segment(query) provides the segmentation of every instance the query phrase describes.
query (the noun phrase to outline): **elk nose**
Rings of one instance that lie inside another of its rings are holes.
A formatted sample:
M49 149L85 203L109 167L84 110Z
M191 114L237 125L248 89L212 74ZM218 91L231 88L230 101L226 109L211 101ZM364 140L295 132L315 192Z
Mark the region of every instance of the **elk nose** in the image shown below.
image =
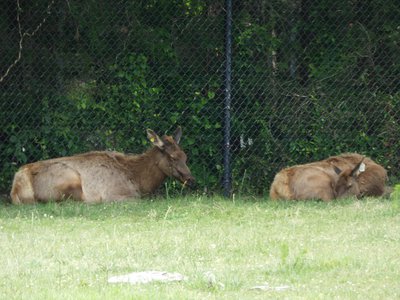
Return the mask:
M192 176L188 176L185 181L184 184L191 188L194 188L196 185L196 181L194 177Z

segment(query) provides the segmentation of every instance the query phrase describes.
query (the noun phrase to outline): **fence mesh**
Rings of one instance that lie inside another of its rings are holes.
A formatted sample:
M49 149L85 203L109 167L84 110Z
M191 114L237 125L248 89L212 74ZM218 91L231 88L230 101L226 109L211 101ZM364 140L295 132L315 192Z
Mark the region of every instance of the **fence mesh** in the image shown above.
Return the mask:
M200 191L220 192L222 177L225 45L225 2L218 0L85 1L69 0L48 0L28 1L5 0L1 2L0 109L0 190L5 193L9 191L13 174L18 167L29 162L87 151L108 149L138 153L148 147L144 129L151 128L160 134L171 132L180 124L183 129L182 145L189 157L189 165L198 182ZM393 181L399 177L400 147L400 126L398 118L400 107L400 3L396 0L340 0L336 1L288 0L233 0L233 33L231 131L231 158L233 193L260 195L267 193L274 174L284 166L312 161L343 152L358 152L368 155L386 167Z

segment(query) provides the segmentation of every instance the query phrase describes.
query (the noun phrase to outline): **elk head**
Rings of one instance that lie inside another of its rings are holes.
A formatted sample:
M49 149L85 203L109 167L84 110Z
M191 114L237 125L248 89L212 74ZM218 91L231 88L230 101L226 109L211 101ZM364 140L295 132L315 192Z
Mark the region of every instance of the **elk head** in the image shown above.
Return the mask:
M186 163L187 161L187 157L183 150L179 147L179 143L182 135L181 127L178 127L175 132L173 137L164 135L160 138L153 130L147 128L147 134L148 138L153 145L159 150L161 154L161 158L157 161L158 166L165 175L176 178L185 185L193 186L195 182L195 178L192 176L191 172Z
M366 166L364 162L363 163L364 157L353 169L348 169L343 171L334 165L334 169L338 177L336 183L334 187L336 198L342 198L351 196L355 196L358 198L362 196L360 189L359 182L359 175L365 171Z

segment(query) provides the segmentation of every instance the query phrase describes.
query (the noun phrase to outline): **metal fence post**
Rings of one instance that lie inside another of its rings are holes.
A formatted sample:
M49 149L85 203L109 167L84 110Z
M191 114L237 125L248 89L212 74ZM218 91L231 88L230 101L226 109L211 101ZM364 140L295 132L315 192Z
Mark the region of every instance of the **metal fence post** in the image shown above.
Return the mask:
M230 157L230 150L231 110L231 81L232 45L232 0L226 0L226 17L225 54L226 58L225 63L225 85L224 116L224 148L223 161L224 167L223 180L224 196L229 198L231 191L231 180Z

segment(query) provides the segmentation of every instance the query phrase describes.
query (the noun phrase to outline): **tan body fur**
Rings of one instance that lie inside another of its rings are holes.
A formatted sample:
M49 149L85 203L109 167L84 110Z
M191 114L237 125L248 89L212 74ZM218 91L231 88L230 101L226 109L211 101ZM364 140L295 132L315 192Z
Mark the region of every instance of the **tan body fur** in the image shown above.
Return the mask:
M385 190L385 182L387 178L386 170L381 166L370 159L356 153L349 153L330 157L324 160L286 168L277 173L271 186L270 191L270 197L272 200L283 199L294 199L298 200L315 199L321 199L325 201L329 201L336 198L353 195L358 197L363 196L379 196L383 194ZM350 175L361 161L365 164L365 171L357 173L357 179ZM335 167L344 171L340 174L335 171Z
M270 190L270 198L274 200L279 199L294 199L298 200L315 199L321 199L325 201L328 201L336 197L333 185L336 175L322 168L317 166L308 166L306 167L298 166L288 168L284 169L276 175Z
M122 153L105 151L101 152L90 152L68 157L64 157L36 162L22 166L15 174L11 192L12 203L17 204L28 203L45 202L53 200L58 201L69 198L89 203L124 200L130 198L137 198L154 192L168 176L175 177L183 182L194 180L186 164L186 157L171 137L166 136L161 139L156 136L151 138L155 146L144 153L139 155L127 155ZM180 157L185 161L173 160L174 156ZM179 164L177 172L175 164Z

